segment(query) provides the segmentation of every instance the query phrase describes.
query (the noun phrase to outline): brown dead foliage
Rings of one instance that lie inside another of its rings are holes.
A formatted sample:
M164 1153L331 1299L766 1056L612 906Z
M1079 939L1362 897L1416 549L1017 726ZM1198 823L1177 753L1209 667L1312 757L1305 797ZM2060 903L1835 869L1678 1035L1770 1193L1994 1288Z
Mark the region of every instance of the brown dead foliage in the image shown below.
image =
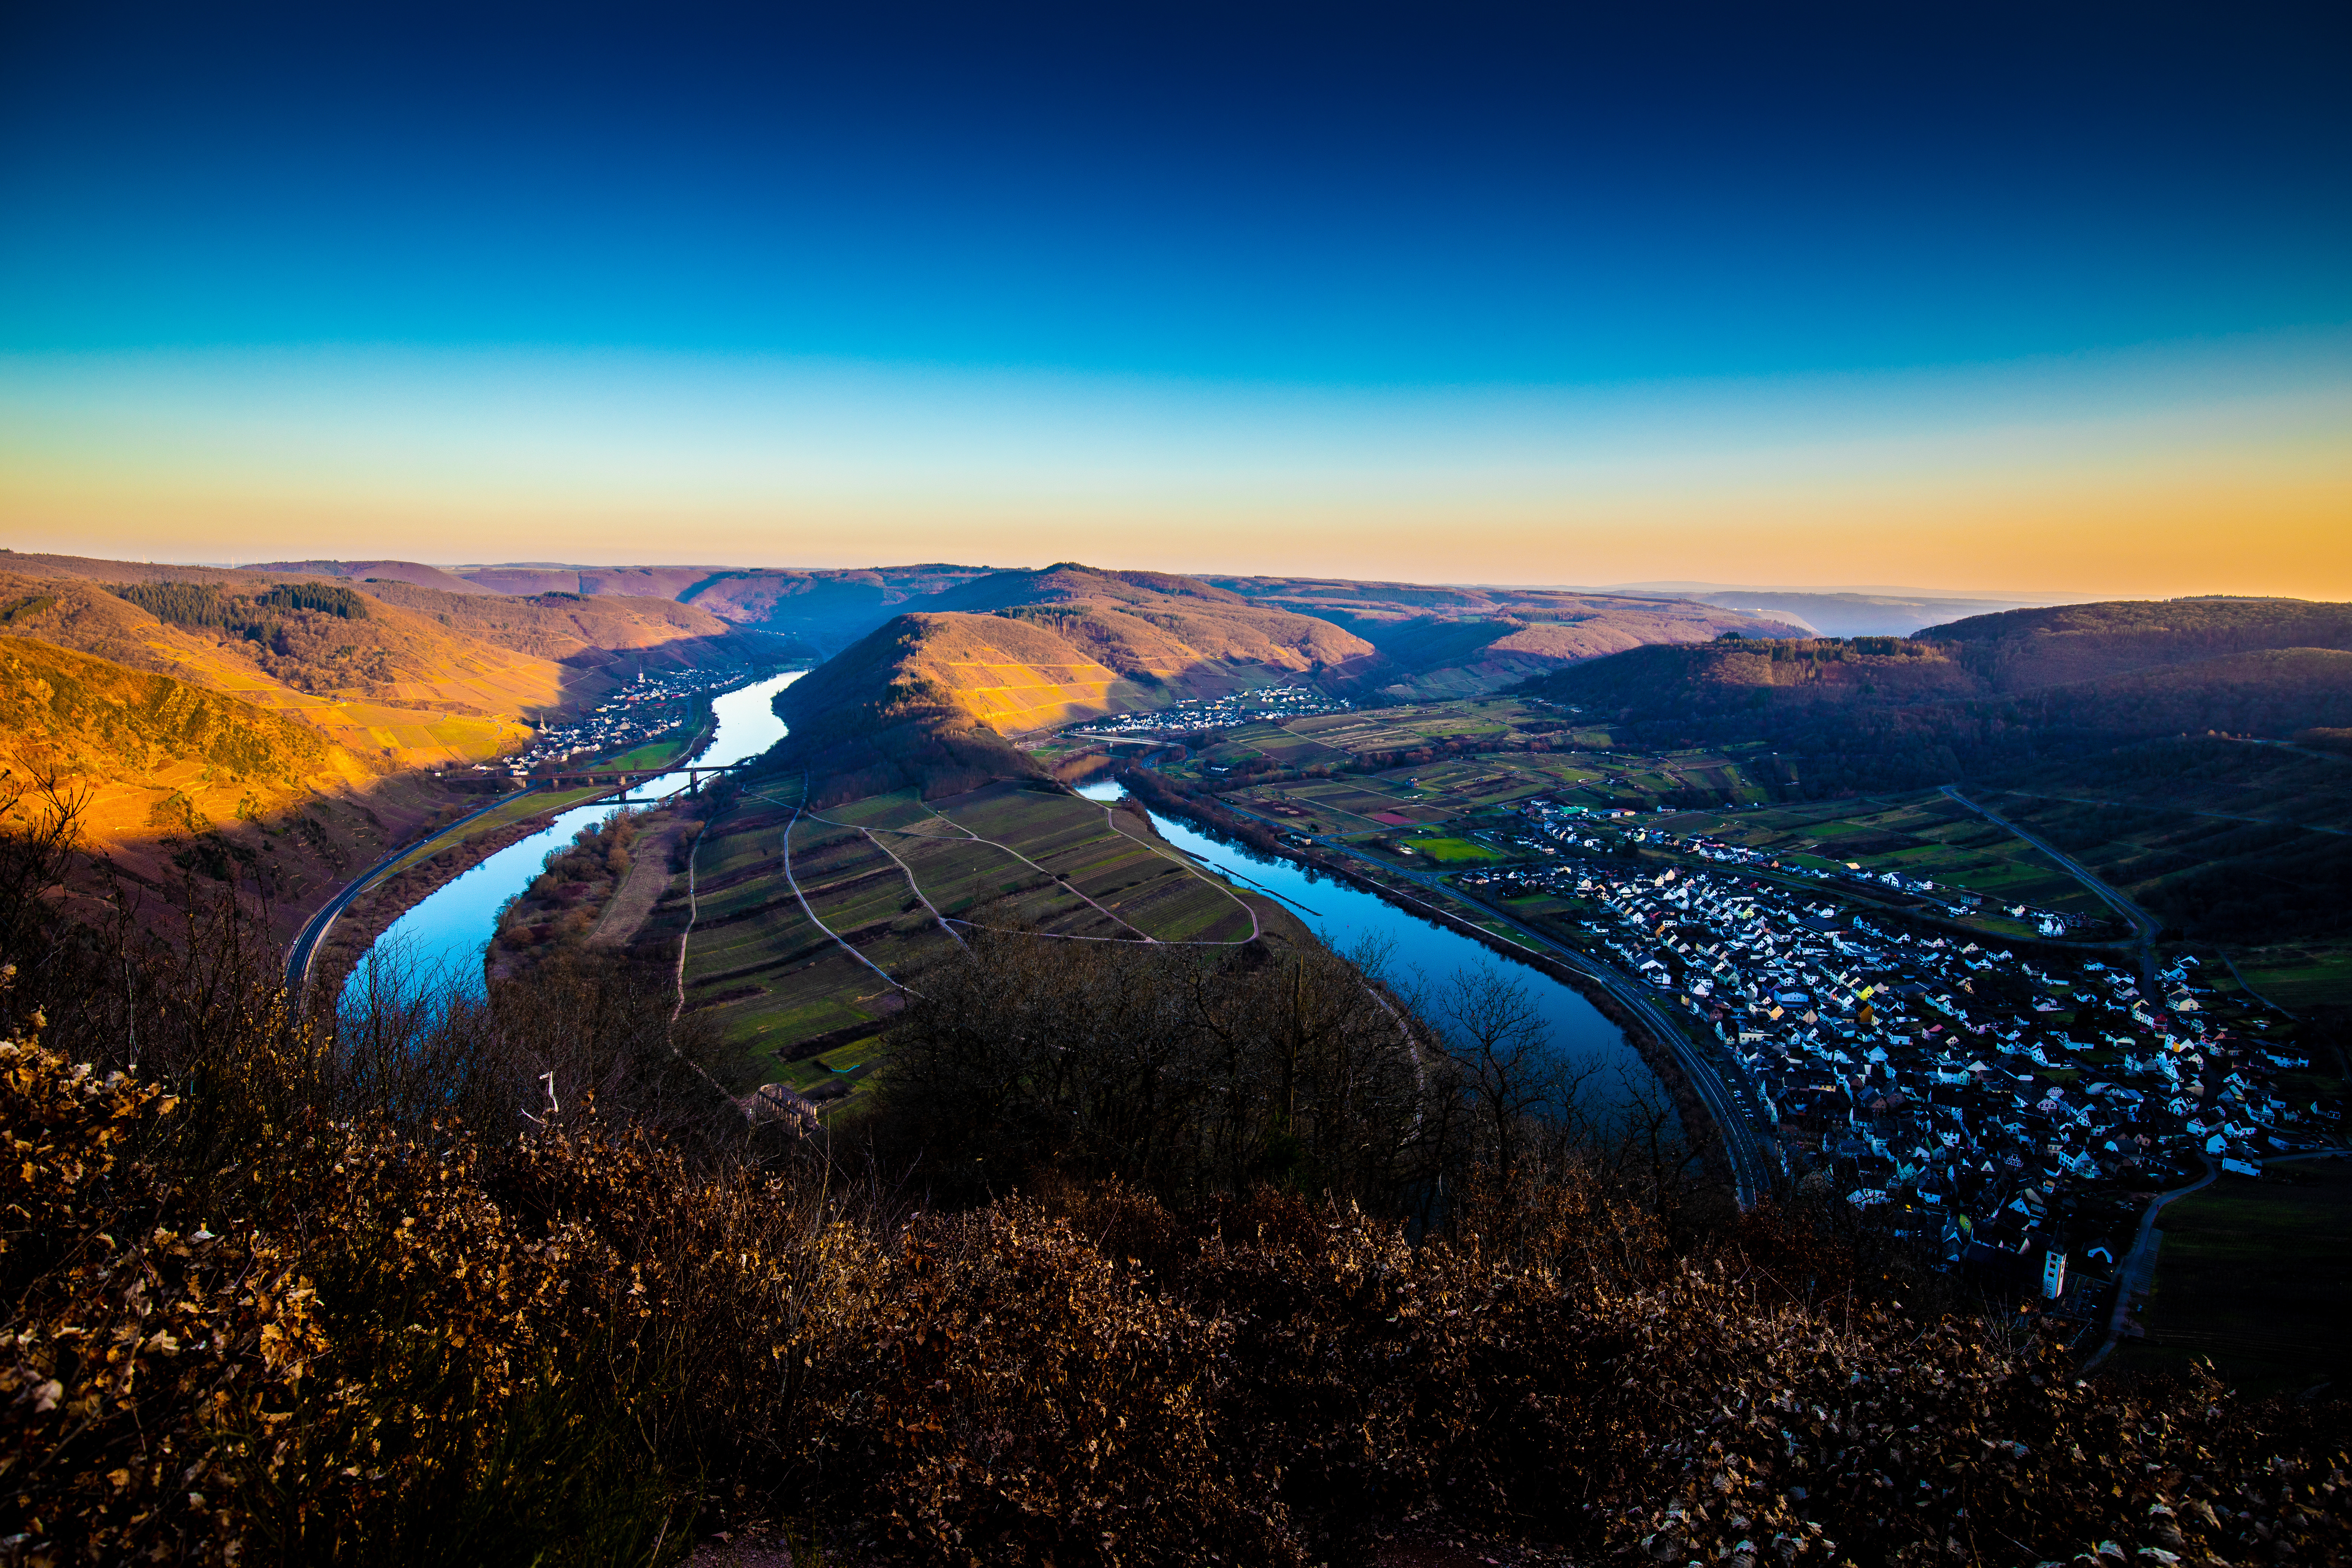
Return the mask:
M1118 1142L1181 1131L1182 1117L1119 1121L1136 1041L1107 1038L1066 1101L1098 1118L1075 1162L1038 1158L1012 1193L948 1212L845 1176L804 1139L776 1141L649 1068L644 1011L598 991L538 993L536 1033L490 1005L362 1047L298 1019L225 936L171 955L47 948L0 996L0 1559L27 1564L665 1563L718 1525L783 1524L894 1563L1086 1565L1362 1563L1394 1528L1547 1547L1590 1563L2335 1563L2347 1559L2347 1405L2336 1400L2247 1402L2216 1383L2078 1382L2053 1344L1990 1328L1890 1255L1793 1211L1705 1226L1592 1151L1528 1142L1514 1159L1429 1163L1434 1199L1392 1203L1392 1167L1341 1156L1347 1125L1428 1138L1398 1073L1354 1121L1315 1076L1385 1036L1335 988L1327 1036L1284 1031L1323 1012L1260 1008L1300 1047L1211 1081L1220 1098L1296 1085L1281 1182L1205 1179L1213 1159L1141 1164L1161 1192L1104 1171ZM1255 1111L1232 1120L1234 1172L1266 1170ZM1240 1009L1207 997L1201 1015L1241 1045ZM1271 966L1239 976L1245 999L1286 973Z

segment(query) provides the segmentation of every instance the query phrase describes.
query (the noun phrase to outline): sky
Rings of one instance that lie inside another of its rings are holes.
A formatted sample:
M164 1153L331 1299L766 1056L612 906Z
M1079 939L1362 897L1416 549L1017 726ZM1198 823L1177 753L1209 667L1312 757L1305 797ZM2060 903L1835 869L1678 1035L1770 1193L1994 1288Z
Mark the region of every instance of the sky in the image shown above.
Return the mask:
M2339 7L1056 5L155 6L51 1L0 18L0 531L15 548L205 562L318 556L841 566L938 559L1528 584L1695 580L2070 594L2273 593L2352 599L2352 26Z

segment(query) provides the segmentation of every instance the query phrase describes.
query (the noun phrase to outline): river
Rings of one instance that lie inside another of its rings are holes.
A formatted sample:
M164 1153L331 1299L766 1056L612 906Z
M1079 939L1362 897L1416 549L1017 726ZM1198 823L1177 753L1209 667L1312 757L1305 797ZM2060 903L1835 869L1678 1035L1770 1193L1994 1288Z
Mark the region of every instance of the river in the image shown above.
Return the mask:
M1384 974L1402 990L1437 987L1462 969L1507 962L1471 939L1286 859L1265 857L1210 835L1189 822L1155 814L1150 817L1164 838L1233 881L1274 894L1298 913L1337 951L1350 952L1368 937L1389 945ZM570 844L581 829L628 807L599 800L562 812L550 826L487 858L410 909L378 939L354 979L379 952L460 984L480 984L482 955L503 906L537 879L549 854ZM1570 1062L1597 1064L1603 1069L1591 1087L1612 1100L1621 1080L1654 1091L1657 1081L1621 1030L1580 994L1531 966L1511 965L1550 1032L1553 1047ZM759 680L714 699L715 734L696 764L721 765L758 756L784 737L786 728L772 709L772 698L805 672L793 671ZM684 788L688 777L680 771L646 783L636 793L658 795ZM1082 787L1087 798L1114 801L1124 792L1114 783Z
M1382 975L1402 991L1434 990L1462 969L1505 964L1508 962L1475 940L1286 858L1265 856L1205 832L1194 823L1152 812L1150 817L1164 838L1237 885L1272 893L1308 923L1329 947L1349 953L1368 937L1390 946ZM1598 1066L1602 1069L1588 1086L1597 1100L1622 1103L1624 1086L1664 1097L1663 1088L1620 1028L1575 990L1529 965L1509 964L1513 978L1520 982L1550 1031L1552 1047L1571 1064ZM1080 795L1097 801L1116 801L1126 792L1115 782L1082 785Z
M375 952L393 953L423 972L445 975L457 984L480 984L482 955L504 905L538 878L550 853L569 845L581 829L631 807L596 800L558 814L551 826L485 858L404 913L377 941L353 978L360 978ZM710 743L692 760L696 766L722 766L761 755L784 737L787 729L772 709L772 698L805 672L791 670L721 694L711 701L716 728ZM686 788L689 776L681 772L661 775L635 788L638 795L671 793Z

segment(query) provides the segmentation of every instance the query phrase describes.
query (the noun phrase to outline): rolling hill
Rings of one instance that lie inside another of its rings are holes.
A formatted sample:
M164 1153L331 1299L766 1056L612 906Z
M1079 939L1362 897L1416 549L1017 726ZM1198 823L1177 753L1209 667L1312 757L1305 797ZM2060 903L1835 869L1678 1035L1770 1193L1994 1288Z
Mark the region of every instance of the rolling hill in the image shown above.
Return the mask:
M358 582L403 582L417 586L466 595L494 595L500 590L477 584L441 568L417 563L394 560L352 562L327 560L252 563L240 570L265 574L327 576Z
M467 805L424 770L482 761L528 742L535 721L599 698L639 667L782 660L801 646L667 600L554 594L521 598L421 585L408 579L265 573L0 553L0 706L20 779L53 772L91 798L86 837L133 878L167 883L191 855L212 872L259 878L281 919L297 919L353 870L424 826Z
M2164 736L2216 733L2278 739L2352 723L2352 606L2293 601L2200 600L2099 604L2015 611L1962 620L1913 638L1804 639L1761 644L1732 638L1698 646L1645 647L1552 673L1521 689L1623 724L1657 745L1770 741L1809 791L1900 787Z
M1002 737L1107 712L1157 708L1188 697L1209 697L1289 678L1327 676L1377 657L1369 644L1328 623L1261 605L1194 579L1153 574L1102 572L1067 563L1038 572L1003 573L973 581L931 601L959 607L898 616L786 690L778 707L793 729L776 764L821 775L821 796L837 800L919 782L932 793L1037 771Z
M135 886L169 887L184 872L264 891L283 930L353 871L448 805L415 779L376 780L366 764L299 718L176 679L24 637L0 638L0 759L10 785L34 791L16 809L37 817L43 809L37 785L50 780L80 804L79 841ZM77 876L68 897L105 897L104 883Z
M365 581L361 589L373 598L429 616L445 627L494 645L587 671L609 667L690 668L719 662L757 662L816 657L816 649L800 638L738 626L703 608L653 596L590 595L557 590L520 597L480 593L453 594L400 582Z
M845 647L917 601L990 574L990 568L939 564L834 570L683 565L588 566L545 562L443 567L404 562L311 561L257 563L249 571L310 574L352 579L394 579L457 594L533 599L564 595L598 599L663 600L693 606L727 626L794 639L820 657Z
M1358 672L1358 683L1366 693L1398 701L1481 695L1574 663L1651 644L1703 642L1734 630L1753 637L1784 637L1806 629L1773 616L1679 599L1539 589L1429 585L1340 580L1217 576L1205 579L1256 604L1327 620L1361 637L1383 657Z
M363 613L354 616L297 608L238 625L205 624L166 605L166 615L131 602L95 582L61 578L28 579L0 572L0 601L52 600L48 607L0 626L0 634L34 637L226 693L311 723L368 772L478 761L519 744L530 732L525 719L560 710L603 685L592 673L488 643L361 593ZM252 605L277 587L271 578L219 573L212 582L186 584L222 606ZM196 616L206 615L197 595L189 595Z
M1330 679L1366 695L1404 700L1480 694L1576 661L1651 643L1703 641L1731 630L1766 637L1813 630L1786 612L1731 609L1683 597L1595 592L1449 586L1356 581L1129 573L1110 574L1150 592L1149 579L1191 585L1172 595L1196 610L1231 600L1329 623L1372 644L1380 658L1357 657ZM277 563L256 570L317 571L348 578L398 576L423 585L447 587L436 578L455 576L478 592L669 599L701 609L733 626L796 637L821 653L837 652L898 614L962 612L1059 599L1049 579L1055 571L1002 571L943 563L828 571L706 565L600 567L537 563L441 569L409 563ZM1087 593L1097 601L1116 595L1099 585Z
M152 779L154 788L183 791L206 783L284 796L330 772L331 743L315 729L294 719L163 675L139 670L26 637L0 641L0 749L23 771L83 781L108 791Z
M254 609L311 576L16 554L0 557L0 635L30 636L291 713L313 724L373 771L477 762L520 743L532 721L596 698L641 662L661 668L803 658L804 645L738 627L705 611L659 599L544 595L528 598L445 591L404 580L334 578L353 601L349 615L313 608Z
M1914 636L1930 625L1963 616L1990 615L2023 607L2019 600L1966 600L1893 594L1782 589L1724 589L1692 594L1701 603L1789 619L1813 635L1842 637L1862 636Z
M1958 656L1994 690L2016 691L2109 677L2146 668L2184 666L2231 654L2297 647L2352 650L2352 605L2294 600L2202 597L2163 601L2119 601L2016 610L1966 618L1926 628L1919 637L1958 645Z

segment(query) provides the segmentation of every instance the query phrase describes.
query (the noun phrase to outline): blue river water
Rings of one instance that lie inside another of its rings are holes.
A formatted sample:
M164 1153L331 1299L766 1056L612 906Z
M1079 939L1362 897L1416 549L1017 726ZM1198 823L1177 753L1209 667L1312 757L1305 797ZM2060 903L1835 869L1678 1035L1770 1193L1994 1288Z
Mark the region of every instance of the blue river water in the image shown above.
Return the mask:
M1575 991L1532 967L1510 963L1472 939L1284 858L1265 857L1211 835L1190 823L1152 813L1152 820L1165 839L1231 881L1272 894L1292 908L1335 950L1353 954L1367 938L1388 946L1381 975L1402 992L1434 991L1461 970L1507 965L1549 1028L1553 1048L1570 1062L1601 1068L1591 1088L1605 1100L1620 1082L1651 1090L1656 1081L1620 1029ZM483 953L503 906L537 879L549 855L569 845L581 829L627 807L593 801L559 815L551 826L488 857L407 910L376 942L353 978L360 980L377 954L459 984L480 984ZM697 764L721 765L758 756L783 738L786 728L772 710L772 698L803 674L795 670L757 681L714 699L715 733ZM637 792L642 796L684 789L688 775L677 772L649 782ZM1091 800L1116 800L1124 792L1115 784L1087 785L1078 792Z
M1153 813L1150 819L1168 841L1229 880L1278 897L1335 951L1350 953L1368 937L1390 946L1381 976L1402 992L1434 991L1460 970L1503 966L1522 984L1550 1031L1551 1047L1571 1065L1597 1065L1602 1069L1589 1086L1598 1100L1616 1100L1621 1084L1637 1086L1644 1094L1655 1090L1656 1079L1620 1029L1579 993L1533 967L1511 963L1469 937L1400 909L1379 897L1281 858L1262 855L1207 832L1187 821ZM1080 795L1097 801L1116 801L1126 792L1114 783L1081 786Z
M628 808L608 802L592 802L557 815L551 826L485 858L406 911L380 937L352 979L359 980L377 952L395 955L397 962L461 984L480 984L482 956L504 905L538 878L550 853L568 846L581 829ZM787 729L771 706L774 696L805 672L793 670L719 695L711 703L716 722L712 742L692 761L698 766L720 766L760 755L783 738ZM688 786L688 775L680 771L647 782L635 790L638 795L671 794Z

